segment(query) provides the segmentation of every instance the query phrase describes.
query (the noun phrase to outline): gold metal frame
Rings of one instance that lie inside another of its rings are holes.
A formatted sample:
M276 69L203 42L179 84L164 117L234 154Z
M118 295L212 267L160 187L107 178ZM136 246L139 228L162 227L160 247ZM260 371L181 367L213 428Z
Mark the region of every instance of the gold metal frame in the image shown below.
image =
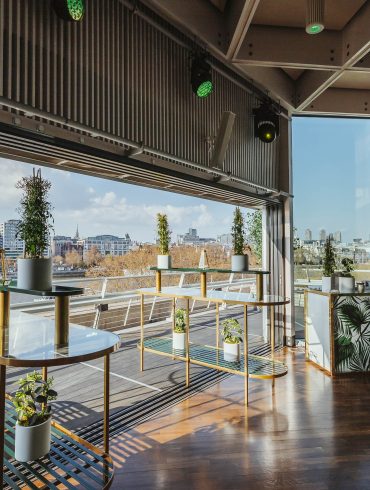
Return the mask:
M156 270L156 288L152 290L137 290L140 297L140 341L138 345L140 352L140 369L144 370L144 352L146 351L172 358L174 360L180 360L186 362L186 369L185 378L186 386L189 386L190 380L190 364L195 364L227 372L244 376L245 380L245 405L248 405L248 378L261 379L272 379L273 387L275 378L284 376L288 370L279 374L252 374L248 372L248 357L267 359L262 356L254 356L248 354L248 305L253 306L266 306L270 307L270 314L271 360L274 361L275 335L275 306L287 305L290 301L287 299L280 301L263 301L263 278L257 275L257 301L246 302L235 300L223 299L207 297L206 271L200 271L200 276L201 286L200 290L201 296L197 296L187 295L185 291L183 295L161 291L161 271ZM207 362L190 358L190 300L199 301L208 301L216 304L216 340L217 360L220 349L219 330L219 307L222 303L243 305L244 310L244 372L237 370L218 366ZM154 296L172 298L173 317L172 322L174 327L175 315L175 303L177 299L182 299L186 301L186 331L185 356L178 355L174 352L161 352L156 349L144 346L144 325L145 321L144 316L145 296ZM283 320L285 330L286 318L284 313Z
M87 446L104 456L110 462L112 461L109 455L109 413L110 391L110 353L114 352L117 346L113 346L93 353L65 358L61 357L56 359L28 361L2 357L4 354L4 344L1 340L0 365L0 461L3 462L4 452L5 409L6 385L6 366L23 367L42 367L42 378L47 381L48 371L48 366L68 365L93 359L99 358L104 356L104 404L103 431L104 453L91 444ZM4 336L9 325L10 315L10 292L4 290L0 292L0 339L4 339ZM85 445L90 443L88 443L55 422L51 421L53 425L77 441L82 441ZM66 317L68 326L68 315L64 315L59 311L57 316L62 317L64 323ZM1 465L0 482L3 482L3 465ZM104 487L109 488L113 479L113 477ZM56 302L60 309L65 302ZM57 297L56 300L61 298Z

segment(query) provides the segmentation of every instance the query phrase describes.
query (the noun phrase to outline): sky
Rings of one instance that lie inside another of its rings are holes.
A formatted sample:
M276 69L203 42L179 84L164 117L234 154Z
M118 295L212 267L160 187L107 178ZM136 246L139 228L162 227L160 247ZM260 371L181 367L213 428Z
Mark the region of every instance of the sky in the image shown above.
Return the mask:
M59 235L74 236L78 224L81 237L94 236L100 234L111 234L119 236L129 233L133 241L146 242L155 240L155 217L158 212L164 212L168 215L174 242L178 234L186 233L190 227L197 228L200 237L213 237L230 231L234 206L152 189L97 178L50 168L41 167L43 176L52 182L50 199L54 207L55 233ZM0 221L19 218L16 210L21 193L14 186L21 177L32 174L32 165L0 158Z
M293 143L293 183L294 205L294 223L300 237L303 239L305 228L311 229L314 239L318 238L321 227L328 232L342 231L342 241L350 242L354 238L362 238L368 240L370 236L370 119L295 117L293 121L292 139Z

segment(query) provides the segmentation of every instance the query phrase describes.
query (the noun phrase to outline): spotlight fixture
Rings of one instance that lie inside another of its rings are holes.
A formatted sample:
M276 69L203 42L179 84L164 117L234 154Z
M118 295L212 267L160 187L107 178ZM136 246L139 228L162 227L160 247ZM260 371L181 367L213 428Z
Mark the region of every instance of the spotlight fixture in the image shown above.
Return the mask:
M262 142L266 143L270 143L274 141L279 134L279 117L268 102L263 102L259 107L253 110L254 120L254 135L259 138Z
M193 92L200 98L204 98L209 96L213 90L213 84L211 74L211 69L209 64L205 60L205 56L198 56L193 59L191 69L191 83Z
M325 4L325 0L306 0L306 29L305 29L307 33L313 35L318 34L324 30L324 18Z
M85 12L85 0L54 0L54 9L58 16L67 21L74 21L76 22L81 21L84 16Z

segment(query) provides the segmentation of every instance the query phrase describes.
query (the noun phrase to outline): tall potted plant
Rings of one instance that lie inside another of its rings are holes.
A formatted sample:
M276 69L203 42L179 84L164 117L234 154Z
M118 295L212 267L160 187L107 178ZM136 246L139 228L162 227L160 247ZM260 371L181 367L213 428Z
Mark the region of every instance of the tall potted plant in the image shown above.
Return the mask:
M157 213L157 240L159 247L159 251L160 253L157 257L157 267L160 269L167 269L171 268L171 257L169 254L169 249L171 236L171 232L169 228L168 219L166 214Z
M15 459L22 462L33 461L45 455L50 451L51 429L51 407L48 402L57 398L57 392L52 389L53 381L53 377L44 382L40 373L35 372L26 374L26 377L19 380L19 388L12 399L17 415L17 420L15 430Z
M233 318L228 318L230 319L225 319L222 323L222 330L221 334L223 338L223 342L224 358L225 361L234 362L240 360L240 343L243 342L242 335L242 329L237 319Z
M17 264L18 273L17 282L18 287L23 289L40 290L44 291L52 289L52 257L45 258L44 255L50 244L50 233L53 228L52 206L48 199L48 195L52 184L47 180L42 178L40 169L36 173L34 168L32 177L25 177L18 181L16 187L22 190L22 195L19 208L20 220L17 233L17 237L24 241L24 257L18 259Z
M245 239L245 227L244 218L242 213L239 207L236 207L234 213L232 229L233 253L231 260L231 267L232 271L239 272L246 271L248 268L248 255L244 255Z
M173 332L173 350L185 350L186 323L186 311L183 309L177 309L175 313L175 322Z
M324 292L330 292L334 287L333 281L334 281L333 275L335 271L336 259L335 253L332 244L331 238L330 237L326 239L324 248L323 265L322 290Z
M341 264L342 262L343 269L341 275L339 278L339 291L342 293L350 293L354 292L355 288L355 279L352 273L354 269L354 263L352 259L348 258L343 258Z

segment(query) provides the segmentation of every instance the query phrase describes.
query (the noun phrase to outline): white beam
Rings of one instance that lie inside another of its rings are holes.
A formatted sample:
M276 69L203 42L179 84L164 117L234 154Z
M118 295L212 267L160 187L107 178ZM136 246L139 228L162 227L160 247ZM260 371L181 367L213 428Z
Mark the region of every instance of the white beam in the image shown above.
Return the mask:
M336 88L330 88L318 97L305 109L304 113L314 115L330 115L359 116L370 117L370 90L359 90Z
M249 29L235 60L234 61L250 65L267 66L277 66L283 68L314 69L322 69L331 70L340 69L342 62L342 42L341 33L336 31L324 31L319 35L315 36L311 36L306 33L304 29L295 28L252 25Z
M312 101L331 85L340 75L340 70L334 71L321 71L313 70L311 71L307 71L303 73L296 83L296 91L295 100L296 110L299 111L310 105Z
M227 23L228 31L230 34L229 46L227 52L227 59L233 59L239 50L251 23L253 17L260 2L260 0L233 0L233 2L229 2L227 14Z

